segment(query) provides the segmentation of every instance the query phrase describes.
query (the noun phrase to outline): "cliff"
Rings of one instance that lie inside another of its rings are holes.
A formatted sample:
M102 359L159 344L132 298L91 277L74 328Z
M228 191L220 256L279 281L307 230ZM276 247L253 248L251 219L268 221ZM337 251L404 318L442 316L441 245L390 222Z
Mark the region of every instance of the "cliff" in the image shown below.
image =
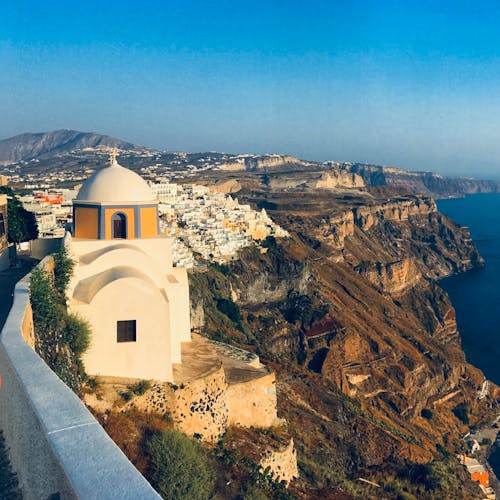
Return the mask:
M332 171L324 173L316 183L316 187L324 189L347 188L354 188L361 189L365 187L365 184L362 177L356 173L352 173L342 170L332 170Z
M281 167L288 165L295 165L306 166L310 164L309 162L305 162L289 155L284 155L275 154L271 155L267 155L246 157L244 160L245 169L250 171L262 169Z
M440 197L450 197L463 196L467 194L486 193L495 193L500 191L500 182L491 180L481 180L465 177L454 177L444 176L431 172L414 172L396 168L373 165L344 163L341 168L348 172L357 174L361 176L367 186L375 187L380 186L386 186L396 188L407 191L408 193L423 194Z
M466 428L455 410L463 407L471 424L488 414L494 399L480 400L476 397L484 379L481 372L467 363L460 344L454 310L445 292L434 282L438 278L483 264L468 232L439 213L432 199L419 196L398 197L389 200L363 197L304 196L298 192L240 192L238 197L260 206L264 199L270 216L293 236L284 241L267 240L265 255L253 248L242 252L224 275L213 269L191 275L193 309L203 303L206 333L257 351L265 360L276 362L279 413L290 422L298 456L301 479L292 483L302 497L312 487L351 489L353 494L368 495L355 481L358 476L384 482L412 463L441 464L456 483L456 490L449 498L471 498L475 491L453 462L445 461L444 454L460 450L459 438ZM217 296L234 301L241 309L239 321L227 317L217 309ZM419 492L429 498L439 498L439 486L436 492ZM404 481L417 492L409 474Z

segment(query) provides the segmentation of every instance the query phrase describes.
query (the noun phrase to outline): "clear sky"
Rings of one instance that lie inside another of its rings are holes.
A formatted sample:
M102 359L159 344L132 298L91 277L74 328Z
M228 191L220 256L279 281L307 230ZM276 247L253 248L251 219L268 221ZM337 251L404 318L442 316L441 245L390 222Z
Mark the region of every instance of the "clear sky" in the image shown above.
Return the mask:
M192 0L89 0L77 2L54 0L0 0L0 139L20 133L68 128L104 133L148 146L171 150L243 152L282 152L313 160L349 160L436 171L448 174L500 177L500 6L498 2L447 1L265 0L230 1Z

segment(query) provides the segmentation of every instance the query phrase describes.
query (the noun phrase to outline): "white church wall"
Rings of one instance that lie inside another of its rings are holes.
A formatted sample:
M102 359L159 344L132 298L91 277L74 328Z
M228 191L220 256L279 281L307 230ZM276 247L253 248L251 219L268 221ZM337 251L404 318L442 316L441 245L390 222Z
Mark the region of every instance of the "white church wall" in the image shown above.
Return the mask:
M138 278L125 278L111 282L97 293L90 304L73 305L72 308L90 321L93 329L92 342L83 359L87 373L95 375L172 381L172 368L171 345L169 335L169 304L159 289ZM136 320L136 342L117 342L117 321Z

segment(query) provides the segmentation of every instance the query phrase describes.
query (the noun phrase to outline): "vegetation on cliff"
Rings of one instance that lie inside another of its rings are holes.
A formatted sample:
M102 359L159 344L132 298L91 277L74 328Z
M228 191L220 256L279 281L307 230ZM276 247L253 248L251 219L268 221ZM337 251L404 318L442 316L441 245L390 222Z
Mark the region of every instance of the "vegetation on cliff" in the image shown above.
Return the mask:
M155 489L166 499L172 498L202 500L210 497L214 487L214 473L207 459L207 455L200 444L177 431L170 429L152 435L145 443L145 448L150 460L148 472L148 477Z
M74 264L64 247L54 255L54 267L52 272L37 267L32 272L30 280L30 300L32 309L35 334L35 350L61 379L77 393L85 376L85 371L80 357L90 345L91 330L88 322L67 310L65 293L69 282Z
M173 429L173 425L170 419L135 411L113 411L96 415L109 435L165 499L176 498L211 498L220 499L233 498L250 500L273 498L287 500L295 496L286 490L284 485L275 481L266 471L262 471L258 462L260 454L267 449L279 449L290 436L279 427L267 430L230 427L214 446L186 436Z

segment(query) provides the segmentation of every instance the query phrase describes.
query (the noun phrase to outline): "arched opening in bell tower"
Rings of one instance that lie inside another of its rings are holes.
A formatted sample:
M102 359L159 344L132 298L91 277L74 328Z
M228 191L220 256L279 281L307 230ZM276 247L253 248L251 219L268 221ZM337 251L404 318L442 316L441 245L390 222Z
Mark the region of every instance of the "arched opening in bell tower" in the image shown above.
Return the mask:
M127 223L126 216L122 213L115 213L112 217L112 239L127 239Z

